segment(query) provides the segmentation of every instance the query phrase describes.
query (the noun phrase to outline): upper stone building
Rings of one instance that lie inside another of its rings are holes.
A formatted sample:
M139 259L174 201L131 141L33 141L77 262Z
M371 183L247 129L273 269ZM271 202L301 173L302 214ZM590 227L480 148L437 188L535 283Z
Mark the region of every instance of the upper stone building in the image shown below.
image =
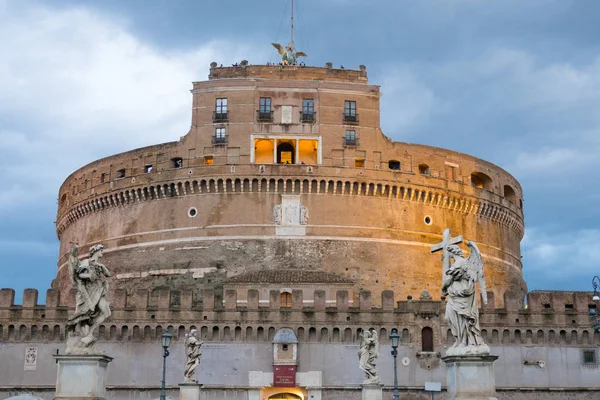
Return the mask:
M137 149L95 161L72 173L60 187L57 232L61 243L57 279L52 287L65 290L71 287L66 268L70 243L77 242L83 251L96 242L106 245L104 262L114 274L112 287L132 293L133 288L192 289L198 297L206 289L220 288L230 278L247 272L270 270L294 270L323 271L353 283L355 301L359 290L370 290L376 299L384 289L394 290L397 300L419 295L424 289L440 294L441 269L438 257L432 257L427 250L447 227L478 243L483 254L490 289L501 306L505 293L526 294L519 247L524 231L521 187L514 177L496 165L462 153L429 146L395 142L384 135L380 127L380 87L368 83L366 66L357 70L311 67L250 65L243 61L239 67L211 67L208 81L193 82L191 130L178 141Z

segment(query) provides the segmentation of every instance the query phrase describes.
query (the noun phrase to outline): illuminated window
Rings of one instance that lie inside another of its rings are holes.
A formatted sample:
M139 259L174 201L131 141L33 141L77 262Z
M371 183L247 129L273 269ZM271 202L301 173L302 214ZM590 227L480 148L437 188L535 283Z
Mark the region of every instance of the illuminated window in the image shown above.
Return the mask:
M356 158L355 161L355 167L360 168L364 168L365 163L365 159L363 158Z
M213 165L214 163L214 157L212 156L204 156L204 164L207 165Z

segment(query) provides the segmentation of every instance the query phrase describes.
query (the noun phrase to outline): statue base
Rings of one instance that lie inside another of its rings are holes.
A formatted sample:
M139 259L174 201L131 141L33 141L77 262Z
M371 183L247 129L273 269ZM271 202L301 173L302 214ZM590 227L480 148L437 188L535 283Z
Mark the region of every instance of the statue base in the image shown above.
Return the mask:
M55 400L104 400L107 398L105 389L107 365L114 358L103 355L53 355L58 364Z
M201 385L197 383L183 383L179 385L179 400L200 400L200 391Z
M362 395L361 400L382 400L383 396L382 397L382 392L383 384L378 384L373 383L371 384L362 384Z
M495 381L493 362L498 359L498 356L486 355L471 355L469 356L448 356L442 357L447 369L447 400L496 400Z

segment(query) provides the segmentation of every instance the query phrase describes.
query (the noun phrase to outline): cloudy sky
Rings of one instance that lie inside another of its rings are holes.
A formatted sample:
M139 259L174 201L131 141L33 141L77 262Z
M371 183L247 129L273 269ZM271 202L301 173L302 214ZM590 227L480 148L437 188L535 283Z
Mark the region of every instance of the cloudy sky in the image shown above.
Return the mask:
M392 139L439 146L472 154L500 165L517 177L525 190L526 235L522 243L524 275L530 289L590 290L592 276L600 273L600 4L597 0L376 0L296 0L296 48L309 54L307 64L321 66L329 61L350 68L367 65L370 82L382 85L382 127ZM188 131L191 115L190 81L206 79L211 60L227 65L245 59L257 64L278 61L270 42L288 42L290 5L288 0L141 0L53 1L0 0L0 239L0 287L13 287L19 294L25 287L36 287L43 296L55 274L58 245L54 228L58 187L70 172L98 158L145 145L176 140Z

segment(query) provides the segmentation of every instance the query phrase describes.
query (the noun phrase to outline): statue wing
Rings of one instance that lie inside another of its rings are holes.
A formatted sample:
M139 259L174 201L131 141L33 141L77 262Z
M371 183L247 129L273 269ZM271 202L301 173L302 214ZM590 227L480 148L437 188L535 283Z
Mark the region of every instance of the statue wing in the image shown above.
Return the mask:
M297 57L307 57L307 54L303 52L296 52L295 55Z
M468 269L473 279L477 279L479 282L482 297L484 304L487 304L487 293L486 284L483 267L483 262L482 258L481 253L475 243L471 241L467 241L467 245L470 250L470 254L467 260Z
M281 56L283 56L285 55L285 51L281 45L277 43L272 43L272 44L278 51Z
M70 253L68 263L68 268L69 276L71 280L72 283L75 284L75 281L76 271L79 266L81 262L78 258L78 246L74 245L71 250Z

